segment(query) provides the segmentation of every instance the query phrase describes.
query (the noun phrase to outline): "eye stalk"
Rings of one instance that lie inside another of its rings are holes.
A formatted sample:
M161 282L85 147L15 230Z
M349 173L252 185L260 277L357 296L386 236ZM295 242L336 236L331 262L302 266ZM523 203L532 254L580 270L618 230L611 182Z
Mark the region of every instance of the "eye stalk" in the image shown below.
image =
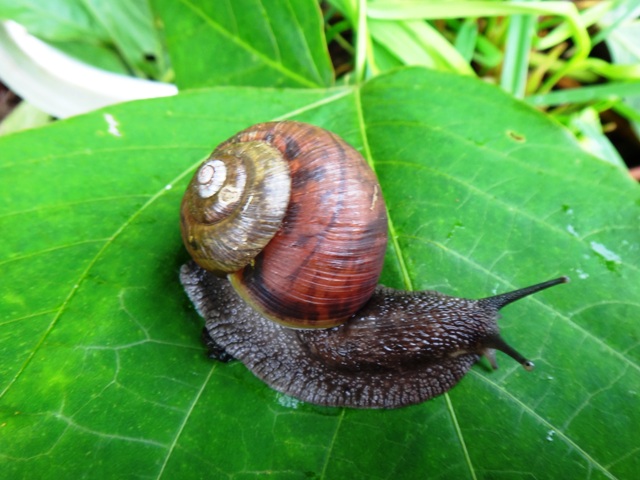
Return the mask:
M563 283L569 283L570 279L566 275L558 278L537 284L512 291L478 300L478 303L488 307L493 307L496 311L501 309L507 305L528 296L538 292Z
M563 283L567 283L571 280L566 275L558 278L516 290L478 300L477 303L481 306L488 309L494 309L496 312L511 303L538 292ZM493 369L498 369L494 350L498 350L506 354L522 365L525 370L532 371L535 366L533 362L527 359L507 343L499 334L495 334L486 338L483 342L485 349L483 353L489 361Z

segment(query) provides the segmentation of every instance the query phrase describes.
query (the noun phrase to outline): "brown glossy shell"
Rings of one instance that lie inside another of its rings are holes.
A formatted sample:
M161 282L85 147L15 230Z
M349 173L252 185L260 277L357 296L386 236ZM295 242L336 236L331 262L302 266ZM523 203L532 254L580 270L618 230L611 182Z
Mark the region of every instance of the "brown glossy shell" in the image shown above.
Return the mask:
M274 122L255 125L241 132L219 146L209 159L220 156L215 152L224 152L232 158L234 149L278 151L291 172L290 199L276 232L272 233L274 220L279 214L272 205L265 209L269 214L268 235L257 235L262 239L271 236L266 247L242 268L230 274L231 283L245 300L264 315L283 324L299 328L329 327L340 324L364 305L375 289L382 268L387 239L387 223L386 210L379 185L373 172L360 154L336 135L321 128L296 122ZM192 181L182 206L183 239L194 259L205 269L210 261L200 258L213 252L208 237L218 238L219 234L215 230L189 226L200 207L192 206L188 197L198 192ZM258 193L246 190L237 202L241 211L249 202L245 200ZM258 244L251 237L250 251ZM221 271L216 260L214 270ZM262 202L272 202L261 195ZM272 203L279 206L280 198ZM226 230L227 235L236 235Z

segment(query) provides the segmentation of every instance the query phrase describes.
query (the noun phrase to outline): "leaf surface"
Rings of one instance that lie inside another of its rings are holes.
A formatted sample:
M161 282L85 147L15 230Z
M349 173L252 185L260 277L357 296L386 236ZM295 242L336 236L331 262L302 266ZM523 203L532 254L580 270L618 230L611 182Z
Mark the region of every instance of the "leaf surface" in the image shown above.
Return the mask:
M322 20L317 2L310 0L291 2L264 2L257 0L235 0L231 2L193 2L189 0L153 0L153 6L164 25L167 45L176 75L176 82L180 88L195 88L223 85L241 85L315 88L329 86L333 83L333 72L324 39Z
M225 87L182 93L176 97L129 103L0 139L0 267L2 283L0 310L0 465L7 478L139 477L168 478L258 477L267 473L279 478L631 478L640 468L638 453L640 370L638 283L640 197L637 186L619 169L584 153L566 131L536 111L481 81L413 68L382 76L360 87L313 90ZM380 179L391 220L392 235L382 281L391 287L432 288L457 296L483 297L568 273L573 281L507 307L501 322L504 338L537 364L532 373L499 354L500 370L493 372L482 361L449 394L410 408L386 411L321 408L279 395L254 378L240 363L219 364L206 359L199 339L202 322L182 292L176 273L186 258L179 236L178 209L181 195L194 169L219 142L254 122L290 118L316 124L340 134L370 160Z

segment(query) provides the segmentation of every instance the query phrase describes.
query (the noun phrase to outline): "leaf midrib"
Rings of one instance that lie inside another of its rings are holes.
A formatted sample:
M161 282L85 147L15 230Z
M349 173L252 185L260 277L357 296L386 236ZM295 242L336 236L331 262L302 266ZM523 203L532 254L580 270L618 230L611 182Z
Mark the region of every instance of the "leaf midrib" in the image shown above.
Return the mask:
M322 85L311 81L291 70L287 68L281 63L273 61L251 45L242 40L237 36L233 35L210 17L198 7L187 0L180 0L182 3L214 30L226 38L229 42L234 44L261 60L265 65L291 79L303 86L313 88L322 87Z

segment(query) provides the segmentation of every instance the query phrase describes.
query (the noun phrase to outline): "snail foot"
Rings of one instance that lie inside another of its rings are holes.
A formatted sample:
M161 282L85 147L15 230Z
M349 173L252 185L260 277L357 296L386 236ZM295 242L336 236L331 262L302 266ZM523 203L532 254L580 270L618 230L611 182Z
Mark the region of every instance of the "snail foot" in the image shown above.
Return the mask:
M234 357L228 353L224 348L214 341L214 340L210 335L206 327L203 327L201 338L207 350L207 356L209 359L216 360L221 362L226 363L234 359Z

